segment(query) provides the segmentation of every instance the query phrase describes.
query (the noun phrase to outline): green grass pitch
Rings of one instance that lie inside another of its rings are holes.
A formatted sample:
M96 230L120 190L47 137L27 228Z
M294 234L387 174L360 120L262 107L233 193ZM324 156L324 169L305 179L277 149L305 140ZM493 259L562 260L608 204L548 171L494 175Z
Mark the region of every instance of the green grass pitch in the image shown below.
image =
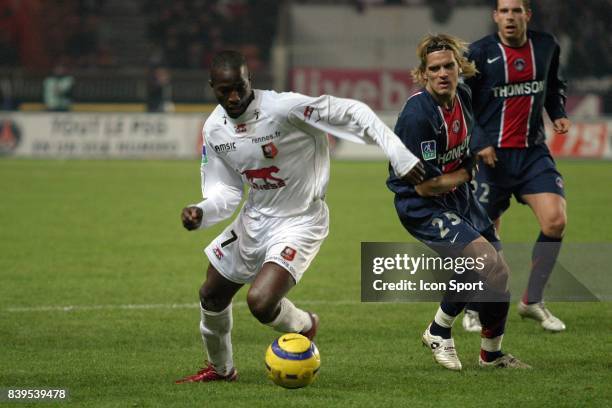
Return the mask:
M263 359L266 347L278 334L256 322L244 304L244 289L235 300L233 338L236 364L241 376L238 383L173 385L173 380L196 371L204 359L198 326L197 291L204 277L205 260L201 250L224 226L189 233L180 226L179 209L199 199L199 163L183 161L46 161L2 159L0 165L0 388L69 388L70 401L58 404L79 407L296 406L315 407L458 406L604 406L610 404L612 376L612 305L608 303L555 303L550 306L567 323L568 331L554 335L543 332L534 321L520 321L512 304L504 348L535 367L532 371L483 371L477 368L478 336L455 329L456 343L465 368L461 373L449 372L434 364L430 352L420 346L420 335L436 309L433 303L360 304L360 241L412 241L397 220L391 197L384 184L387 166L381 162L333 162L327 201L331 211L330 234L307 274L290 295L297 305L318 312L323 320L317 341L323 359L320 377L310 388L289 391L275 386L265 377ZM610 208L612 201L612 163L563 161L558 164L567 184L569 223L566 242L612 242ZM539 230L528 208L514 203L503 222L502 239L511 242L533 242Z

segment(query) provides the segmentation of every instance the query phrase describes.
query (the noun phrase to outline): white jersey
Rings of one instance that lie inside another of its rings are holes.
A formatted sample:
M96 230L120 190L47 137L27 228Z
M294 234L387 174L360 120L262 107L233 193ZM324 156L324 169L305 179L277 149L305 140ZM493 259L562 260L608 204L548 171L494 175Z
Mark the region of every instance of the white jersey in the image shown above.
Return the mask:
M235 119L230 118L219 104L204 123L201 173L203 201L196 205L204 212L201 228L208 227L229 218L240 203L245 184L250 188L244 211L271 217L288 217L304 214L313 202L323 198L328 184L330 164L327 133L359 144L371 139L382 148L398 176L405 176L419 161L404 145L398 137L364 104L358 101L325 95L315 98L295 93L279 93L272 91L254 90L254 98L241 116Z

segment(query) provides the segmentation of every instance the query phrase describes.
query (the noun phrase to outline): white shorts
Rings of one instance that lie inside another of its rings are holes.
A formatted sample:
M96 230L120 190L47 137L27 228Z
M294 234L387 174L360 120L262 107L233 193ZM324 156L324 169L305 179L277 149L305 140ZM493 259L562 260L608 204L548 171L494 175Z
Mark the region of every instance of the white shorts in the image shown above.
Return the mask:
M297 284L318 252L322 243L328 234L329 226L329 217L328 208L324 201L320 200L313 203L306 213L293 217L280 218L264 216L254 211L243 208L237 218L218 236L204 250L210 262L226 279L239 284L249 283L253 281L264 263L273 262L285 268L293 277Z

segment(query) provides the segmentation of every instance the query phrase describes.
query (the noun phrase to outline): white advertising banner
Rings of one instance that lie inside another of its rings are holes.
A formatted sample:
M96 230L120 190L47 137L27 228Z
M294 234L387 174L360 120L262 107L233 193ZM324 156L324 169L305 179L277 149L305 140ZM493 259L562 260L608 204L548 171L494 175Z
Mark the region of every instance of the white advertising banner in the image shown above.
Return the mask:
M203 115L177 114L111 113L0 113L0 155L20 157L63 158L194 158L198 156L201 144L200 133L204 119Z
M98 113L0 113L0 157L77 158L103 158L188 159L198 158L201 151L201 128L206 116L197 114ZM568 135L553 134L552 129L548 127L548 144L554 157L605 159L612 160L612 119L604 118L585 121L575 120ZM339 159L382 160L387 159L376 145L362 145L334 139L332 144L334 157ZM397 113L378 114L388 126L393 127L397 118Z

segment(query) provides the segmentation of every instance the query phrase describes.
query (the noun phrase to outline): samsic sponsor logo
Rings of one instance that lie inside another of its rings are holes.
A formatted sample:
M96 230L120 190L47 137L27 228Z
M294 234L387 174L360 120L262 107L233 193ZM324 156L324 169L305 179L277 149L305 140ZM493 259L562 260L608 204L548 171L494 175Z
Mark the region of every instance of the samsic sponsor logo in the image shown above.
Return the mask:
M227 143L226 143L215 145L213 147L216 153L225 153L233 151L237 150L236 149L236 143L234 142L229 142Z

